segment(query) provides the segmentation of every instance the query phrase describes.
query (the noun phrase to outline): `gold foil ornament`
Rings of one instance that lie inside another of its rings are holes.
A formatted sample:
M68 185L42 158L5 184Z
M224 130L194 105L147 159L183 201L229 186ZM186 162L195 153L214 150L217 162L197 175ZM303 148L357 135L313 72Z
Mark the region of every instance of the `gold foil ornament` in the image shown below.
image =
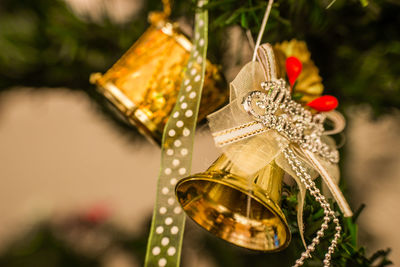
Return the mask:
M150 17L152 24L130 49L103 75L99 73L92 74L90 81L97 85L99 91L122 113L129 123L137 127L140 132L160 145L164 127L177 100L187 62L189 58L192 43L178 30L177 26L160 18L160 13L152 13ZM225 83L216 66L207 61L204 86L198 119L199 121L223 104L227 98L227 93L223 89ZM196 77L200 69L201 57L198 57L198 61L190 66L191 74Z
M249 249L270 252L282 250L290 243L291 235L286 219L279 205L281 197L282 181L284 171L273 162L269 164L255 174L250 176L245 174L222 154L211 166L206 172L193 175L179 181L176 187L176 195L179 202L188 216L205 229L218 237L236 245Z

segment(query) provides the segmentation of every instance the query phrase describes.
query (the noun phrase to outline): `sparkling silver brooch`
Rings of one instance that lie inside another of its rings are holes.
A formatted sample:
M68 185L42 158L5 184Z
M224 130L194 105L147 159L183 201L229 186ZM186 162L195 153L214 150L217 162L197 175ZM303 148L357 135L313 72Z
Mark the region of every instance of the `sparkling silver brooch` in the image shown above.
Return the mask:
M248 93L243 99L242 103L244 110L252 116L256 121L260 122L266 127L270 129L274 129L294 143L298 144L301 148L309 150L328 160L333 163L339 162L339 154L337 150L330 147L320 139L325 129L323 125L326 118L324 114L319 113L314 115L300 104L292 100L290 90L283 79L270 81L261 83L262 91L253 91Z

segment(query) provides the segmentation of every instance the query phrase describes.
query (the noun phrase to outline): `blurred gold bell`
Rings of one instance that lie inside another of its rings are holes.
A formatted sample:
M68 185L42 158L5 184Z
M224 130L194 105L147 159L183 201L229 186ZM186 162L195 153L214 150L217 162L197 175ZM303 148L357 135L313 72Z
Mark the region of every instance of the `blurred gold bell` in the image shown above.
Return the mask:
M291 234L285 217L279 205L280 201L284 171L273 162L262 169L251 178L240 172L236 166L222 154L209 168L206 172L187 177L179 181L176 186L176 195L179 202L188 216L205 229L218 237L238 246L254 250L272 252L281 250L288 246L291 238Z
M152 24L133 46L103 75L99 73L92 74L90 78L91 83L96 84L100 92L122 113L129 123L137 127L140 132L160 145L164 127L175 104L179 92L187 62L192 48L192 43L177 29L176 25L157 17L152 19ZM216 66L207 61L203 93L198 119L201 120L222 105L227 98L225 83ZM196 63L191 67L200 70L200 65Z

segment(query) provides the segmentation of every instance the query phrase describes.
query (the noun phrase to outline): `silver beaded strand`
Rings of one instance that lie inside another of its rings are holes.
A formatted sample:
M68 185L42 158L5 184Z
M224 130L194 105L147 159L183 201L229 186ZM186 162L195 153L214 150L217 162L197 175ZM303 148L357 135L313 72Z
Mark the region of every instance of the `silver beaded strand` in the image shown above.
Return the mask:
M292 169L300 179L310 193L321 206L323 208L325 216L324 217L324 221L322 224L320 229L310 245L308 245L306 250L302 253L300 258L298 259L293 267L298 267L304 265L304 260L311 257L311 252L315 251L315 246L320 243L320 238L324 236L324 232L327 228L332 216L333 221L336 225L335 229L336 232L323 261L325 267L329 267L330 265L331 256L336 248L338 241L341 235L341 227L339 221L334 212L330 207L330 205L317 187L311 177L306 171L306 169L302 166L300 161L299 161L291 148L287 147L283 151L285 157Z

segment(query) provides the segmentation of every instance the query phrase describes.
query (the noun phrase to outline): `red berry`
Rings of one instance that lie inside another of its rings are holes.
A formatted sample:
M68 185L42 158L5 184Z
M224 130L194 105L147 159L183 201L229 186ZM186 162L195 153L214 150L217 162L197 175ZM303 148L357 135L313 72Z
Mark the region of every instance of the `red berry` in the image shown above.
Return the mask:
M296 80L300 74L302 70L302 65L301 61L297 58L293 56L286 58L286 71L289 81L290 85L293 86Z
M338 106L338 101L336 97L329 95L325 95L310 101L307 105L316 110L321 112L325 112L330 111L334 109Z

